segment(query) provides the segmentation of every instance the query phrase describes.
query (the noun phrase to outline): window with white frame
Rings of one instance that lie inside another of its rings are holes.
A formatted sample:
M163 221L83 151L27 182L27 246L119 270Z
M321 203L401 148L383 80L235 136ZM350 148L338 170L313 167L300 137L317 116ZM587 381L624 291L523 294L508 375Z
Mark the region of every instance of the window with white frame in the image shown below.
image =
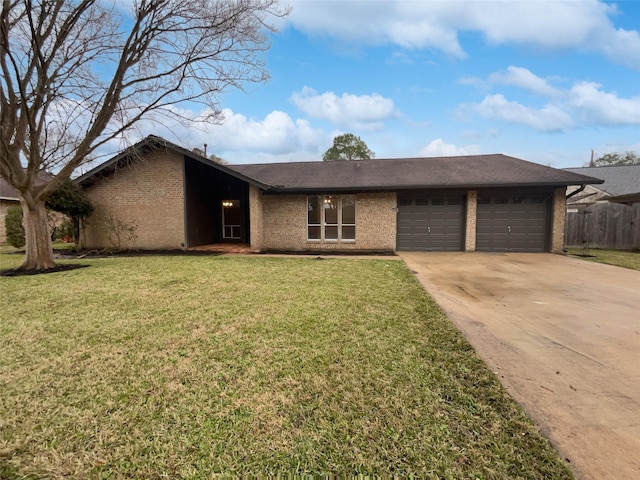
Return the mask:
M307 196L308 218L308 231L307 236L308 240L343 241L347 242L355 241L355 195L324 195L320 196Z

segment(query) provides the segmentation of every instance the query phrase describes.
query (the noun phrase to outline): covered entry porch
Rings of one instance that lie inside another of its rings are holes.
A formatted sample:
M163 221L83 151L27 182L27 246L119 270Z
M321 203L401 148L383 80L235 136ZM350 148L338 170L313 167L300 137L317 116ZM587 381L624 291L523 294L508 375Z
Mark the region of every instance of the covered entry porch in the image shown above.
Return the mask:
M190 249L199 247L217 245L239 245L248 244L250 240L249 203L249 187L248 183L225 172L194 159L186 157L184 165L185 191L185 247Z

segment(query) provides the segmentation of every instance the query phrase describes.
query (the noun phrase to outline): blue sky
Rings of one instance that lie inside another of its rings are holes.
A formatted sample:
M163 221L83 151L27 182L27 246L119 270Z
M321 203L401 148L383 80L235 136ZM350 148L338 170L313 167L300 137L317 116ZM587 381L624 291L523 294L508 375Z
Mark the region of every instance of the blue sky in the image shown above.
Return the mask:
M640 1L609 2L573 1L464 2L380 1L292 1L292 11L273 38L266 62L272 78L268 83L247 86L247 92L229 91L220 99L225 116L223 125L186 128L175 125L151 132L189 148L208 143L208 149L231 163L251 163L319 160L337 134L351 132L361 137L379 158L503 153L554 167L580 166L588 161L592 148L599 155L611 152L640 151Z

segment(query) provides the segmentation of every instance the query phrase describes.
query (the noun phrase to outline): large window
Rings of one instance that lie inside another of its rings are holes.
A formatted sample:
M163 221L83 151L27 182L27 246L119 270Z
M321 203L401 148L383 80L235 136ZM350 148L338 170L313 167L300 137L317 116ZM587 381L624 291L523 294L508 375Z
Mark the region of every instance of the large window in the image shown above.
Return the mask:
M355 195L327 195L323 196L307 196L308 214L308 240L345 241L355 241Z

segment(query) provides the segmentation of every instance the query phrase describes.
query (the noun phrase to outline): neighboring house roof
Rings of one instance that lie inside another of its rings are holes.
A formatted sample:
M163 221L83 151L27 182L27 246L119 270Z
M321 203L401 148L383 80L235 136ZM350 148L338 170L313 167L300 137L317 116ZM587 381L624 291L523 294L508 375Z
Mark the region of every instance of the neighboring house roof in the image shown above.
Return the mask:
M19 202L19 195L17 190L11 185L8 182L4 177L0 176L0 199L4 200L14 201ZM41 171L38 174L36 181L37 183L41 183L47 181L52 177L51 173Z
M150 136L141 141L76 179L81 186L86 187L152 150L162 148L174 151L211 166L230 175L269 191L286 192L393 190L425 188L464 188L521 186L560 186L602 183L599 179L549 167L500 154L446 157L392 159L379 159L352 161L322 162L303 162L239 165L222 165L156 136Z
M516 186L564 186L572 184L581 184L602 183L598 179L549 167L500 154L451 157L411 158L399 159L377 159L353 161L282 163L272 164L230 165L229 168L269 185L280 191L363 190L390 190L429 188L478 188Z
M4 200L19 201L18 193L17 190L8 183L4 178L0 176L0 200Z
M626 166L583 167L581 168L568 168L563 170L574 173L602 179L603 183L596 188L604 192L611 197L626 196L640 193L640 165L628 165Z

